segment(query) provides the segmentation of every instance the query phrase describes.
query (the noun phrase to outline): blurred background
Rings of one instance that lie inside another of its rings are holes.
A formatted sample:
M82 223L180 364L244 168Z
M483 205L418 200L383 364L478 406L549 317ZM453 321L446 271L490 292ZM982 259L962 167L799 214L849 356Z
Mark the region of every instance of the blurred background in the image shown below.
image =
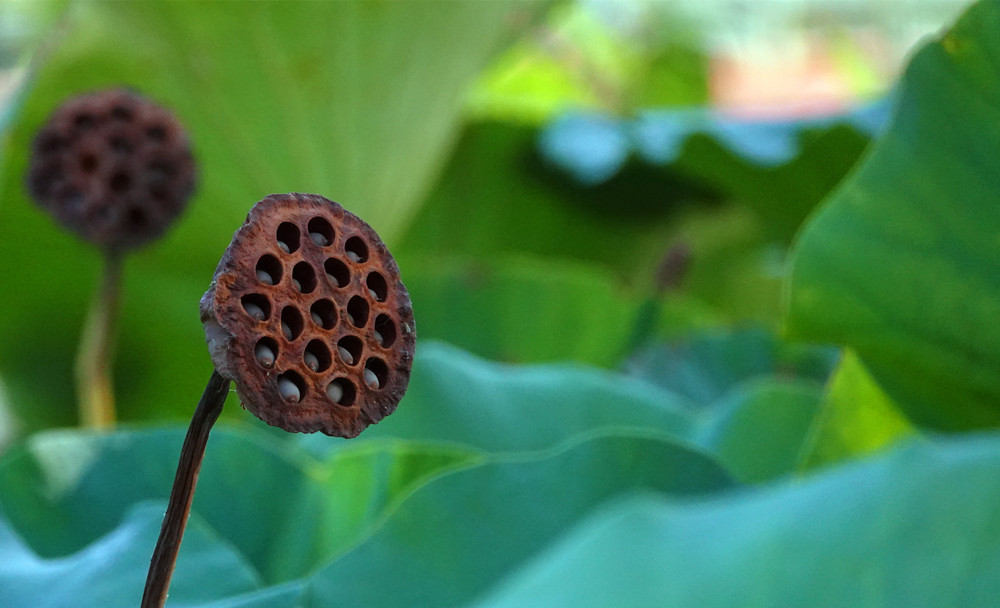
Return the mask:
M191 130L204 178L190 209L164 240L140 251L128 260L115 380L123 420L183 419L208 365L195 308L224 246L251 204L271 191L317 191L346 205L378 229L399 260L413 297L422 338L444 340L490 359L511 362L569 360L618 369L645 345L742 325L778 331L786 254L793 235L811 210L850 169L887 119L893 84L914 44L956 18L961 2L941 0L796 0L737 2L580 0L441 7L407 16L366 14L366 10L246 7L12 1L0 4L0 125L6 126L0 242L10 293L0 325L0 370L3 442L42 428L76 424L70 362L100 263L96 252L60 230L26 198L22 186L30 135L58 103L70 94L116 84L131 85L178 112ZM422 30L441 17L447 27L437 44L421 43ZM361 47L351 36L369 36Z

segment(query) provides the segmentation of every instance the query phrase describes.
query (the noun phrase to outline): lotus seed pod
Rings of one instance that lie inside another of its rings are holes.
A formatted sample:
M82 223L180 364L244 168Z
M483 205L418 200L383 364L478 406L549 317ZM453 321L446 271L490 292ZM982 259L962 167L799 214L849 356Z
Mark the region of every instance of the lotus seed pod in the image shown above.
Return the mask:
M105 250L124 250L137 247L161 236L183 209L195 187L196 171L187 134L173 115L143 96L126 90L109 90L73 97L56 109L34 139L32 156L27 176L27 185L31 196L61 224Z
M201 314L211 355L218 372L233 381L244 407L269 424L297 432L318 432L341 437L354 437L395 410L408 385L414 353L415 333L411 304L394 259L372 228L338 204L320 196L308 194L274 194L263 199L253 207L224 254L208 291L201 300Z

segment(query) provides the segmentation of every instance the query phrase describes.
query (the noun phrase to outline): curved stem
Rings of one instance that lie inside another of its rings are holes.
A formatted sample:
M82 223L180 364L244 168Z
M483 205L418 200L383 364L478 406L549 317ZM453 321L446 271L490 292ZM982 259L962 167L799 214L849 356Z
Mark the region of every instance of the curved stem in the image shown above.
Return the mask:
M222 409L228 393L230 382L214 371L194 413L182 447L178 467L158 540L152 556L140 608L162 608L166 600L167 593L190 510L209 434Z
M107 252L100 285L92 303L85 324L76 361L76 379L81 421L85 427L107 427L115 422L115 409L111 370L114 357L115 336L121 287L122 255L117 252Z

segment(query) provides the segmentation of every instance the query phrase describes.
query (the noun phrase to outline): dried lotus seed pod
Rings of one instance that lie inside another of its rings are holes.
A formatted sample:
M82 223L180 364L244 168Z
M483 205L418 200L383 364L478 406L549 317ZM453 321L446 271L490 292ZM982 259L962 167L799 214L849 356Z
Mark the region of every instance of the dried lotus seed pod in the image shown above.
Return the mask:
M293 193L269 195L252 208L243 226L236 232L217 269L212 284L201 301L201 314L211 355L218 373L234 382L244 407L269 424L294 432L317 432L350 438L393 412L406 390L413 361L415 334L411 303L393 258L372 227L336 203L318 195Z
M172 114L143 96L126 90L116 89L75 96L57 108L35 137L26 183L31 196L61 224L105 250L120 251L137 247L161 236L183 209L195 186L196 171L187 134Z

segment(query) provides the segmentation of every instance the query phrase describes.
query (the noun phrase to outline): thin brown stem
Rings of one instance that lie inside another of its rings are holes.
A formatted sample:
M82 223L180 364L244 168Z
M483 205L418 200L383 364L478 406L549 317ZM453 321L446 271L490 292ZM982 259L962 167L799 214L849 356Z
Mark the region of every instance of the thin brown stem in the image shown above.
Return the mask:
M122 271L122 255L117 252L107 252L100 285L90 308L85 324L76 361L76 377L81 423L87 427L108 427L115 422L115 410L112 380L112 366L114 355Z
M222 409L228 393L230 382L214 370L194 413L182 447L177 471L158 540L152 556L140 608L163 608L167 593L190 510L209 434Z

